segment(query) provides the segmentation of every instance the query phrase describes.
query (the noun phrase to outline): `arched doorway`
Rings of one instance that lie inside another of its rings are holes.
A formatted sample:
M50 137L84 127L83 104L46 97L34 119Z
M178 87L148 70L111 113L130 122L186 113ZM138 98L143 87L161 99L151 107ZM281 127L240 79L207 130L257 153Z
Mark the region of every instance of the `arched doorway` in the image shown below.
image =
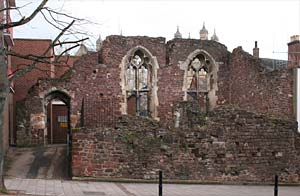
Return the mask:
M47 135L46 139L48 144L66 144L68 143L68 139L70 132L70 98L66 93L59 91L53 91L51 92L45 96L45 109L47 118L46 122L47 128Z

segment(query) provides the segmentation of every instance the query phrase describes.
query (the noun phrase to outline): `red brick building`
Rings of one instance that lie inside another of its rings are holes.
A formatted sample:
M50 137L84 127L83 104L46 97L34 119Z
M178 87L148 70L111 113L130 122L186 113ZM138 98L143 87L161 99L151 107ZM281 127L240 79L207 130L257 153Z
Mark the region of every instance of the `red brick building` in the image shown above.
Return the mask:
M14 82L15 91L18 92L14 96L14 102L16 102L26 98L29 88L36 84L38 78L54 78L53 66L46 64L38 64L36 68L21 77L16 79ZM30 54L35 55L42 55L52 42L51 40L27 39L14 39L14 45L12 48L13 51L19 54L28 55ZM12 59L12 70L15 71L25 68L33 63L32 61L17 57L13 56ZM53 56L53 50L46 55Z
M57 66L51 65L53 64L40 63L32 70L28 72L20 77L14 80L14 87L13 104L14 118L12 125L15 128L11 135L11 144L16 144L16 134L17 124L15 123L16 119L16 112L17 102L25 99L28 94L29 89L37 83L38 79L45 78L58 78L62 75L73 66L73 62L78 57L70 56L63 56L61 65ZM14 39L14 45L12 49L15 53L25 55L34 55L38 56L43 54L52 43L52 40L44 39ZM18 57L14 56L11 57L12 67L12 71L22 70L33 63L33 61ZM56 57L52 48L47 56L51 57L50 62L54 61Z

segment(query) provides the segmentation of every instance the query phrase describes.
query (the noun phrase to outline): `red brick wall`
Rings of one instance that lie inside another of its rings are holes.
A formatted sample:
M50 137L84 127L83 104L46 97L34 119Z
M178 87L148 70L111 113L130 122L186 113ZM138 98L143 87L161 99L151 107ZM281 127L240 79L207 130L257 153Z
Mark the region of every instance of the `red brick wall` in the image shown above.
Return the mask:
M82 99L86 97L96 97L101 96L104 98L109 98L114 99L114 107L119 108L114 110L115 111L120 114L120 104L123 99L120 82L121 82L121 75L120 65L124 57L128 51L138 45L144 46L146 48L151 52L153 56L156 56L160 65L165 65L165 38L132 37L114 36L110 36L103 42L102 51L100 55L100 59L104 64L99 64L98 61L99 60L98 53L91 53L80 58L74 63L74 70L70 72L70 78L66 78L61 80L46 80L40 83L36 93L46 91L52 87L50 86L57 86L75 93L73 98L72 96L71 111L72 114L76 114L81 111ZM42 109L38 109L38 111L42 111Z
M16 92L14 96L14 102L19 101L25 98L30 87L34 85L39 78L46 78L53 77L58 78L62 76L65 72L72 68L74 63L79 57L75 56L62 56L59 60L61 63L61 65L52 66L52 73L51 70L51 65L47 64L43 64L41 63L37 65L37 68L27 73L14 81L15 89ZM15 52L24 55L32 54L37 56L43 54L44 52L52 42L51 40L35 39L14 39L15 45L11 48ZM24 68L27 65L31 65L32 61L27 60L12 56L12 67L13 71ZM48 52L48 56L52 56L54 51ZM47 60L54 60L54 58Z
M88 127L99 127L114 126L116 118L120 111L119 107L119 103L115 103L115 99L112 97L94 96L96 97L85 97L82 104L81 117L81 126Z
M230 68L230 103L244 109L259 112L267 113L287 118L294 118L293 109L293 69L283 69L272 71L268 71L261 66L260 60L254 58L240 48L236 48L231 55L229 64Z
M62 63L61 65L58 65L54 67L55 71L55 76L56 78L60 78L63 74L71 68L72 68L74 63L79 57L77 56L73 56L67 55L69 56L64 56L59 59Z
M129 50L139 45L144 47L149 50L152 55L157 57L158 63L159 65L163 66L166 64L165 39L166 38L161 37L155 38L143 36L126 37L122 36L108 36L103 42L100 57L101 62L104 64L118 68L118 70L123 57L126 55Z
M19 101L25 98L30 87L32 87L36 82L38 78L46 77L50 77L50 65L46 64L38 64L36 69L33 70L18 78L14 81L14 86L15 90L14 101L15 102ZM14 41L15 45L12 47L12 51L24 55L32 54L33 55L42 55L51 43L51 40L26 39L14 39ZM32 61L16 57L13 56L11 60L12 60L12 70L15 71L19 69L21 69L33 63ZM48 56L52 56L54 54L51 52L49 52Z
M54 67L53 65L39 63L36 68L18 78L13 82L14 86L15 93L13 97L14 111L16 111L15 107L17 102L22 100L27 97L29 89L36 84L39 78L50 78L54 77L58 78L62 76L66 71L73 67L73 63L77 60L77 57L71 56L63 56L60 60L62 64ZM13 51L19 54L26 55L30 54L38 56L43 54L52 42L51 40L35 39L14 39L15 44L12 48ZM25 59L12 56L11 58L12 64L12 70L15 71L19 69L25 68L27 66L32 64L33 62L29 60L25 60ZM16 114L14 114L12 120L11 119L12 125L13 130L14 128L14 134L16 131ZM51 56L54 55L52 50L46 55ZM54 57L46 60L53 61Z
M217 95L220 104L220 100L228 100L228 65L227 65L229 53L226 47L218 42L210 41L203 41L192 39L175 39L168 42L166 46L167 51L167 55L166 57L168 62L166 66L162 66L158 71L158 83L159 89L158 94L159 104L159 117L162 121L166 120L170 120L173 118L172 109L174 103L183 100L184 93L182 90L183 86L184 74L184 70L180 70L179 64L185 61L189 55L197 49L204 50L214 57L216 62L223 62L219 67L218 76L218 88Z
M113 99L115 104L111 106L116 115L120 115L120 104L124 99L122 95L120 81L121 83L121 72L120 65L124 57L128 51L138 45L140 45L148 49L152 55L157 57L158 63L161 65L165 65L165 38L132 37L114 36L110 36L103 42L102 51L100 55L100 60L106 64L98 64L99 58L97 53L92 53L83 56L74 63L74 69L69 72L68 76L58 80L45 79L38 83L29 95L25 103L27 114L18 114L21 115L18 119L29 117L31 113L38 113L43 112L43 104L39 97L39 93L47 93L52 87L56 87L58 89L65 89L71 97L71 115L77 116L77 117L76 126L80 126L80 121L78 115L81 115L82 103L82 98L99 97ZM29 121L27 121L24 126L32 132L37 132L30 127ZM18 138L20 144L22 140L27 141L25 138ZM109 106L107 109L110 110Z
M295 39L295 41L288 43L288 55L289 63L289 67L295 67L300 66L300 52L299 54L300 48L300 43L299 39L297 42Z
M83 56L74 64L74 69L69 70L63 78L57 79L41 79L29 92L29 94L25 102L25 107L29 109L27 114L34 113L38 113L43 112L43 105L42 101L39 96L42 94L47 95L53 87L60 91L65 91L71 98L71 114L76 115L81 112L82 106L82 98L98 98L101 94L103 98L110 98L118 100L113 107L117 107L116 112L119 113L119 97L116 96L120 93L119 81L112 78L114 77L119 77L119 73L113 73L114 69L105 65L98 64L98 53L91 53L91 54ZM78 127L80 122L78 120Z
M71 98L71 114L77 117L76 126L80 126L79 118L82 113L82 98L92 98L97 99L101 97L105 99L112 99L114 103L113 106L108 105L107 110L113 109L115 115L121 115L121 104L124 100L121 87L121 71L120 66L123 59L129 50L139 45L149 50L152 55L156 57L159 65L158 74L158 116L163 123L173 123L173 103L183 100L183 90L182 92L184 70L180 69L179 64L187 59L188 55L197 49L202 49L209 53L214 59L218 65L217 79L218 85L218 89L216 93L218 105L226 105L231 104L244 109L256 112L270 113L276 116L293 118L292 97L292 83L291 70L285 69L266 72L260 65L260 61L247 54L240 48L235 49L232 54L228 52L226 47L219 43L212 41L204 41L188 39L178 39L172 40L165 44L165 38L110 36L104 41L100 54L90 53L79 58L74 64L74 69L68 71L64 77L59 79L45 79L40 81L32 90L26 101L27 114L43 112L43 104L40 96L47 94L54 87L59 90L66 91ZM98 123L93 118L90 122ZM93 115L85 113L86 117ZM26 126L30 129L30 125Z
M137 117L123 116L114 128L77 129L73 132L72 153L72 171L74 176L83 177L108 178L115 179L122 178L156 180L159 169L164 172L164 179L173 180L195 180L199 182L240 183L272 183L276 173L280 176L280 182L289 183L299 183L300 177L299 135L296 123L291 121L273 118L263 115L223 106L218 108L211 113L210 117L206 119L206 127L190 128L184 127L167 129L151 119Z

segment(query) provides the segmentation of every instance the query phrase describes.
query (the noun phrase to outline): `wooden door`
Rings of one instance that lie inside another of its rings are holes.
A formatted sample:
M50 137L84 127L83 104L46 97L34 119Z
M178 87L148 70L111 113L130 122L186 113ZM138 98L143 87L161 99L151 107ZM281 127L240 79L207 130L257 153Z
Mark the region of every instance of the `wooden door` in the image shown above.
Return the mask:
M52 128L52 132L53 136L52 137L52 143L55 144L67 143L68 123L68 107L65 105L52 105L52 124L51 122Z

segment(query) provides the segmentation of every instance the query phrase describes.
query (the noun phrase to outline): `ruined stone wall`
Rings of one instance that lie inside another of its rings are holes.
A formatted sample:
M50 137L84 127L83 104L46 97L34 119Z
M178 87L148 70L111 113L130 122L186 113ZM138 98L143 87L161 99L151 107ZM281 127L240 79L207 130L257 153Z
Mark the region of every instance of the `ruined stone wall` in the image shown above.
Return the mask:
M117 77L113 75L114 72L107 66L102 64L98 64L98 53L94 53L84 56L74 63L74 69L71 69L67 72L59 79L41 79L36 85L31 88L27 97L19 107L18 110L23 112L17 112L18 123L17 128L17 132L18 136L17 141L18 145L23 145L42 144L46 126L46 121L45 100L48 94L57 91L64 93L71 98L70 107L71 128L72 127L80 126L80 121L82 106L82 99L92 97L96 100L99 96L104 97L109 97L113 99L117 99L117 96L120 91L119 84L111 77ZM119 113L119 104L110 106L117 108L113 110Z
M157 81L151 83L153 89L158 89L151 98L155 107L155 119L159 119L162 124L174 125L174 108L178 102L185 100L184 83L185 72L190 61L201 51L213 58L217 83L215 91L210 98L215 100L215 106L232 104L243 109L273 114L282 117L293 118L292 103L293 99L291 71L285 69L266 72L260 65L260 61L238 48L234 50L232 54L228 52L226 46L214 41L187 39L174 39L165 44L165 38L140 37L108 36L103 43L100 53L90 53L81 57L74 63L74 67L68 71L58 79L44 79L39 81L30 91L26 99L18 110L24 112L17 112L18 118L17 131L18 143L42 144L45 132L46 122L45 99L49 93L56 91L64 92L70 99L70 113L71 127L80 127L82 118L89 124L84 126L94 127L99 126L99 120L92 116L103 115L103 110L94 105L99 99L112 100L113 104L104 103L106 111L112 111L113 115L118 116L126 113L126 90L124 90L124 71L126 64L126 59L136 49L141 49L154 59L151 63L156 66L153 72L157 72Z
M152 78L151 79L151 84L148 89L151 89L150 106L153 109L150 109L152 117L157 118L157 105L159 105L159 100L160 100L157 96L157 80L159 80L157 75L160 71L161 67L164 67L166 63L166 59L165 38L160 37L156 38L141 36L128 37L120 36L109 36L103 42L100 54L100 61L105 64L112 67L114 70L115 77L112 76L117 83L118 81L118 89L120 90L120 94L117 95L120 99L120 110L122 114L127 114L127 107L125 79L125 73L126 67L128 62L129 64L129 59L137 50L141 50L150 60L151 69L150 69Z
M172 109L176 102L184 100L184 93L183 89L184 83L184 74L187 67L186 62L193 59L188 59L189 55L193 53L197 54L200 52L206 52L212 56L216 62L216 66L218 67L217 77L217 81L218 89L215 96L217 100L217 104L222 104L227 103L228 97L228 92L229 87L228 78L229 75L228 70L228 63L229 53L224 45L214 41L207 41L192 39L174 39L167 42L166 48L167 52L167 65L159 70L158 80L158 84L159 88L158 95L160 104L159 107L159 117L163 123L163 121L171 121L173 118L173 113Z
M108 105L107 110L113 110L116 116L120 115L121 111L121 105L124 99L121 86L121 80L123 76L122 69L122 62L129 50L137 46L145 47L156 59L159 65L165 65L165 38L134 37L114 36L109 36L103 43L101 53L92 53L83 56L74 63L74 68L65 73L60 79L41 79L36 85L32 87L29 94L24 102L23 107L18 109L25 111L22 113L17 113L18 117L18 122L17 129L18 135L24 137L18 137L18 143L35 143L43 143L39 136L45 127L45 97L50 93L54 91L59 91L63 92L69 96L71 100L70 106L71 118L71 127L80 126L80 122L83 98L90 102L92 98L100 97L114 100L114 105ZM86 107L94 107L93 103L87 104ZM86 114L91 116L94 114Z
M296 132L297 128L295 122L268 117L264 115L226 107L220 107L212 112L202 127L189 127L184 125L177 129L170 129L162 128L157 122L144 118L124 116L119 120L115 128L88 129L84 128L73 132L72 153L72 166L73 176L78 177L110 178L151 179L157 179L158 170L163 170L165 179L174 180L195 180L201 182L217 182L224 183L235 182L272 183L275 174L280 175L280 182L300 183L299 145L297 149L295 144L299 144L299 133Z
M55 78L59 78L66 72L71 68L72 68L75 61L81 57L79 56L74 56L67 55L63 56L59 56L60 59L58 59L62 62L61 65L57 66L54 67L55 77ZM56 55L55 58L58 58Z
M282 69L270 71L266 70L261 63L260 60L253 57L249 54L243 51L241 47L234 50L230 58L230 103L244 109L259 112L267 113L286 118L294 118L293 109L293 69Z
M129 37L121 36L109 36L103 41L100 56L100 61L104 64L109 65L114 67L118 70L120 70L120 65L122 61L123 57L125 57L128 51L129 51L137 46L142 46L149 50L153 56L157 57L158 64L162 66L166 64L165 51L165 38L161 37L155 38L143 36L127 36Z
M91 102L91 104L85 102L87 107L93 107L93 102L98 100L99 97L106 99L112 99L114 104L108 104L106 110L113 110L116 116L121 115L121 105L124 99L121 86L121 79L123 75L121 66L126 66L121 63L129 50L137 46L145 47L156 59L159 65L165 65L165 38L134 37L114 36L109 36L103 43L101 53L92 53L83 56L74 63L73 68L68 71L58 79L41 79L36 85L32 87L22 107L18 109L23 113L17 113L18 117L17 131L19 136L17 143L22 145L29 144L43 144L41 137L45 132L45 99L48 94L55 91L63 92L71 98L70 109L71 127L80 126L81 115L83 99ZM85 113L91 117L92 114ZM92 126L100 122L93 121L96 123ZM101 62L106 64L98 63Z

